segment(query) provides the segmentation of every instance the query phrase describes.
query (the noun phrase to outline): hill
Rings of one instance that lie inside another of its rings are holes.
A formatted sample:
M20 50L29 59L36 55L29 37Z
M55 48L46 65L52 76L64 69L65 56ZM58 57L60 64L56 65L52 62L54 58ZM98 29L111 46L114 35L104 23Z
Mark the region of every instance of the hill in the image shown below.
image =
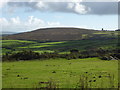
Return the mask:
M12 35L4 36L3 39L7 39L12 40L10 39L17 40L33 40L48 41L61 41L76 40L80 40L86 38L104 37L104 36L108 35L108 32L110 31L101 31L88 29L74 28L65 28L61 27L63 28L50 28L38 29L30 32L26 32Z

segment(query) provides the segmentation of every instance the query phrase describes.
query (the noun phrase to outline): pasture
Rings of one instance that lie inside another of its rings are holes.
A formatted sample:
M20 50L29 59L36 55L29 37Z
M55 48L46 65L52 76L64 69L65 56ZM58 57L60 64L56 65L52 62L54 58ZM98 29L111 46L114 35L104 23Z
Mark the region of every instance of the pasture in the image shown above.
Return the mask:
M109 61L101 60L97 58L93 58L77 59L68 60L66 59L57 58L57 59L36 60L24 61L7 62L3 62L2 67L2 80L3 88L117 88L118 86L118 60L113 60Z
M118 40L116 39L103 39L105 40L97 39L94 40L90 39L92 40L87 39L89 40L85 39L86 40L82 39L84 40L68 41L52 42L35 41L19 40L2 40L2 51L3 49L2 54L4 55L6 53L13 53L18 52L22 50L31 50L33 51L42 53L43 52L52 52L57 51L59 53L70 53L68 52L72 49L77 49L81 51L89 50L92 49L96 49L100 48L104 49L108 49L110 50L118 48L117 46Z
M14 61L10 62L6 61L2 63L2 84L3 88L117 88L118 86L118 61L120 60L109 60L111 61L106 60L102 60L97 57L93 57L95 58L73 59L68 60L64 58L46 59L34 60L22 61L24 60ZM82 34L82 39L80 40L66 41L44 41L36 40L38 41L20 40L2 40L2 51L1 55L5 55L12 54L25 50L32 50L32 51L41 53L46 52L52 53L55 52L59 53L60 55L65 54L69 54L71 49L76 49L80 51L80 52L84 51L95 50L102 48L104 50L108 50L112 52L113 49L113 51L119 49L118 43L118 39L116 38L117 34L117 32L109 32L106 31L102 32L94 32L94 33L89 35L89 38L90 36L92 38L86 39L85 39L88 35L86 34ZM93 39L92 37L90 35L93 35ZM100 36L102 35L103 37Z

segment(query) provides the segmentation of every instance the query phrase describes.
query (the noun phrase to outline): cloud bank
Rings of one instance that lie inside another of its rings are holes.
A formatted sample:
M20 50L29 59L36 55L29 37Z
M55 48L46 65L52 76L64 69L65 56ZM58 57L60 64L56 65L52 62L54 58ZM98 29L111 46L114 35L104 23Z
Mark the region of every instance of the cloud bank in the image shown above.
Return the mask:
M57 12L70 13L81 14L79 15L83 14L81 15L86 14L94 14L98 15L113 14L118 14L118 2L115 1L117 0L110 0L112 1L114 2L103 2L106 0L102 1L104 0L91 0L95 2L86 2L89 0L69 0L69 3L68 1L66 2L58 2L61 0L57 0L57 3L56 0L54 0L51 2L46 2L42 0L38 0L36 3L36 0L30 0L26 2L11 2L11 0L6 0L6 5L7 4L9 5L7 6L14 7L22 8L26 7L28 9L24 11L27 11L25 12L32 11L30 12L34 11L47 12ZM1 6L2 8L5 4L5 2L3 2L2 4L1 2ZM63 0L65 1L67 0Z
M91 10L91 11L87 13L89 14L102 15L109 15L118 14L118 2L83 2L80 4L82 4L90 8Z
M79 2L46 2L40 1L38 2L9 2L8 5L12 7L28 7L28 11L32 11L36 10L42 12L63 12L66 13L64 12L69 13L84 14L86 14L88 11L89 13L89 8L83 5Z

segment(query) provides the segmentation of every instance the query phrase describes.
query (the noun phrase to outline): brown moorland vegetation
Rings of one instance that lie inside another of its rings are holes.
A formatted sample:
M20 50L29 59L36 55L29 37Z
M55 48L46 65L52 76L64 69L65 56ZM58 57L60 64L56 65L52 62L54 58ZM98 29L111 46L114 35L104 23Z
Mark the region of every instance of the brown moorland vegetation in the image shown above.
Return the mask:
M102 31L102 33L105 31L92 30L90 29L70 28L65 27L67 28L60 27L62 28L58 27L60 28L49 28L39 29L28 32L20 33L12 35L4 36L3 39L6 39L13 40L11 39L16 40L34 40L49 41L61 41L76 40L80 40L86 38L88 38L97 37L95 36L99 37L104 36L104 34L100 35L102 34L97 34L97 35L93 33L101 33Z

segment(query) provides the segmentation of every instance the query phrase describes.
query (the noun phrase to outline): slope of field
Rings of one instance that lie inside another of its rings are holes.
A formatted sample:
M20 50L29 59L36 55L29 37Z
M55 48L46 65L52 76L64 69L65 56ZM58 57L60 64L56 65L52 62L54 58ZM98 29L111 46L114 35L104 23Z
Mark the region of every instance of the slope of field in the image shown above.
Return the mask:
M83 86L83 87L87 85L88 88L117 88L118 78L118 61L116 60L107 61L101 60L97 58L93 58L79 59L71 60L61 59L57 58L59 59L41 60L26 61L12 62L3 62L3 66L2 64L3 70L2 69L3 75L3 80L2 85L3 83L3 88L35 88L46 87L51 88L49 87L62 88L82 88L79 86L83 85ZM85 85L82 84L85 82Z
M116 39L98 39L94 40L83 40L69 41L53 42L40 42L34 41L18 40L2 40L2 52L3 54L8 53L17 52L23 50L30 50L38 52L52 52L56 51L60 53L67 53L68 51L68 54L71 49L77 49L81 51L83 51L93 49L103 48L104 49L108 49L110 50L118 48L117 44L118 42L118 40Z
M32 41L28 41L18 40L1 40L2 44L2 51L3 55L5 53L14 52L12 51L17 51L16 48L18 47L22 47L27 46L31 44L35 44L37 42Z
M103 31L91 30L87 29L73 28L46 28L44 29L40 29L29 32L20 33L18 34L10 35L3 37L3 39L7 39L20 40L32 40L47 41L62 41L75 40L79 40L89 38L103 38L111 36L115 36L117 34L113 31Z

